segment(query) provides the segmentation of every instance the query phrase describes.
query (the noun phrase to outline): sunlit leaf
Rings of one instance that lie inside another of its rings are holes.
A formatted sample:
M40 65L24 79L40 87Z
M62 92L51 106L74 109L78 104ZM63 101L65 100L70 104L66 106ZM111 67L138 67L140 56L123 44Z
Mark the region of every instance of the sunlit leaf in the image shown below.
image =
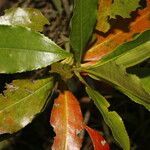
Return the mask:
M35 115L40 112L44 105L48 96L50 93L53 87L53 79L51 78L48 78L44 79L39 79L34 81L26 80L28 79L20 80L14 80L11 84L7 84L6 89L4 92L4 95L0 94L0 134L7 133L12 133L16 132L30 123Z
M31 28L33 30L38 31L42 31L45 24L49 24L49 22L42 14L38 9L30 8L10 8L12 9L5 10L5 15L0 17L0 24L3 25L17 25Z
M71 92L67 91L63 92L65 93L61 93L57 99L55 99L54 105L51 114L50 122L53 127L56 134L56 136L54 140L54 143L52 147L53 150L71 150L75 149L76 150L80 150L82 142L82 141L78 136L78 135L83 128L82 126L83 120L82 115L79 104L77 100L73 95Z
M76 61L79 62L81 61L82 54L91 35L96 21L97 7L98 0L74 0L74 6L73 15L71 23L71 27L70 40L71 45L75 54Z
M114 111L112 111L112 112L108 110L109 106L110 106L106 99L96 91L88 87L87 89L86 87L86 90L88 94L94 102L97 107L101 113L106 123L110 128L114 137L116 140L120 145L123 149L124 150L130 150L130 143L129 138L127 133L123 122L120 116Z
M13 26L1 25L0 26L0 73L13 73L20 72L29 71L45 67L53 63L66 58L72 55L66 52L49 39L43 35L39 33L30 30L26 28Z
M120 45L125 42L132 40L135 34L140 33L148 29L150 29L150 9L150 5L148 2L147 6L148 5L145 9L141 10L138 11L138 14L136 18L129 26L129 31L123 31L119 29L116 29L111 32L106 36L107 35L97 34L98 41L97 39L97 41L94 47L93 46L90 50L89 49L85 55L84 60L87 61L96 61L100 59L104 56L111 52L111 51L115 50L115 48L119 45ZM124 26L124 24L122 22L119 22L117 23L122 25L120 26ZM105 0L104 2L106 2Z
M101 134L97 131L92 129L87 126L85 126L86 131L87 131L90 136L93 143L94 149L95 150L109 150L110 149L109 146Z

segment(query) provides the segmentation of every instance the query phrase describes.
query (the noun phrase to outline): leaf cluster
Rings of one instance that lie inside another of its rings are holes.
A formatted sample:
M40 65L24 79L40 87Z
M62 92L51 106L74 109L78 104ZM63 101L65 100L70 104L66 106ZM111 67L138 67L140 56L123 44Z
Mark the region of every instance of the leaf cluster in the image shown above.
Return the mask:
M84 84L87 93L94 103L102 115L106 123L110 128L115 139L120 146L125 150L130 150L130 141L123 121L117 112L109 110L110 105L106 98L102 95L83 78L87 76L94 80L103 81L109 84L126 95L133 101L144 106L150 112L150 76L141 78L134 74L128 73L127 69L140 63L150 58L150 20L148 20L150 15L149 11L150 5L148 1L145 9L138 11L139 16L135 22L130 26L132 30L127 33L117 30L106 37L103 37L96 32L97 41L94 46L87 50L92 40L93 30L96 29L103 32L107 32L111 27L109 23L109 19L116 19L116 15L125 18L129 18L132 12L136 10L140 7L139 0L130 1L128 0L98 0L74 0L74 4L73 15L71 21L70 41L71 51L68 52L60 47L44 35L38 31L42 31L44 25L48 24L48 20L43 16L39 10L28 8L12 8L5 11L5 15L0 17L0 73L10 74L31 71L51 66L49 77L35 80L14 80L11 84L7 85L3 95L0 95L0 134L7 133L12 133L16 132L31 122L35 114L39 113L44 105L48 96L52 91L56 83L54 81L55 73L59 74L66 83L70 79L75 76ZM102 142L106 142L100 134L96 131L87 127L84 123L79 104L76 99L70 91L64 91L64 93L60 93L59 97L55 100L51 115L50 122L53 127L56 134L52 148L57 150L72 149L80 149L83 141L77 136L81 131L86 129L92 139L95 150L105 150L109 149L109 145ZM143 18L147 18L144 22L143 28L137 29L139 23ZM100 139L100 143L95 142ZM137 34L133 39L135 33ZM150 72L148 68L146 71ZM120 40L121 36L123 40Z

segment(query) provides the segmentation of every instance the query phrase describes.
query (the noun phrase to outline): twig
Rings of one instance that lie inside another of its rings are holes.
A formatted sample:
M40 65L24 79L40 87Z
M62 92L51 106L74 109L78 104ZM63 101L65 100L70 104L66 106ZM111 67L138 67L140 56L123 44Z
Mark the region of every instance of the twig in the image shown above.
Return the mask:
M88 110L85 114L84 118L84 122L86 125L89 121L90 117L90 111ZM83 139L84 139L85 133L85 131L82 131L81 135L80 133L80 138Z
M71 13L70 8L69 1L67 0L62 0L62 3L67 16L69 18Z

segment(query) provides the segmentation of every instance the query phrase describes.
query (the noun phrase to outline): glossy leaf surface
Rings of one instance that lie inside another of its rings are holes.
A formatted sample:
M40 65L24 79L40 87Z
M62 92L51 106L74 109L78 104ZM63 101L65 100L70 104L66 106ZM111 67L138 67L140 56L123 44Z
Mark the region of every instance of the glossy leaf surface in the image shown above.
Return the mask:
M108 110L108 109L110 105L105 98L96 91L88 87L87 89L86 87L86 90L91 99L92 99L97 107L101 113L106 123L110 128L114 137L116 140L120 145L123 149L124 150L130 150L130 143L129 138L127 133L123 122L120 116L114 111L112 111L112 112Z
M93 144L94 148L94 150L109 150L110 149L109 146L105 140L98 131L92 129L87 126L85 126L85 128L88 133L89 134Z
M9 83L6 87L6 91L4 91L4 95L0 94L0 134L7 133L12 133L16 132L24 127L31 122L34 116L41 111L45 103L47 98L53 87L53 79L51 78L47 78L45 79L41 79L33 81L27 80L14 80L10 85Z
M124 18L130 18L130 14L131 12L136 10L139 6L139 1L141 0L132 0L134 1L127 0L99 0L99 8L98 15L97 30L104 32L107 32L110 28L109 20L113 18L114 18L115 20L116 16L120 16Z
M93 30L94 24L95 26L97 11L97 6L98 0L74 0L74 6L73 15L71 23L70 44L71 43L73 50L75 54L76 61L79 62L81 61L82 54L91 35Z
M150 30L148 30L144 32L137 36L138 37L134 40L123 44L118 47L111 53L102 58L100 61L98 61L99 64L108 62L115 59L117 64L120 65L124 65L122 66L128 67L133 66L149 58L150 58Z
M34 32L26 28L21 27L11 26L1 25L0 28L0 73L13 73L20 72L29 71L45 67L53 63L66 58L72 55L68 53L63 50L53 42L42 34Z
M82 142L82 141L78 136L78 135L83 128L82 124L83 122L82 114L80 108L79 104L77 100L73 95L71 92L67 91L63 92L65 93L61 93L57 99L55 99L54 105L51 113L51 117L50 122L53 127L56 134L56 136L54 140L54 143L52 147L53 150L80 150Z
M5 15L0 17L0 24L3 25L17 25L31 28L33 30L38 31L42 31L45 24L49 24L49 22L42 14L38 9L30 8L10 8L12 9L5 10Z
M150 13L150 2L148 2L147 6L145 9L141 10L138 11L138 15L134 21L130 23L129 27L129 31L124 31L119 29L115 29L112 31L106 36L105 36L101 34L97 34L97 41L94 47L93 47L89 50L87 52L84 58L85 61L97 61L112 51L119 45L120 45L125 42L132 40L135 34L142 32L148 29L150 29L150 19L149 21ZM125 26L124 25L122 22L118 22L118 24L121 24L121 26ZM106 2L105 0L104 2Z
M104 65L101 66L97 65L98 66L94 65L90 67L89 67L87 71L88 73L93 75L100 79L103 79L108 82L112 84L118 89L128 96L129 94L135 96L133 97L137 97L136 102L145 106L146 105L149 111L150 109L150 95L145 89L140 79L135 75L128 74L123 66L121 66L117 65L115 61L104 64ZM140 99L140 101L137 100Z

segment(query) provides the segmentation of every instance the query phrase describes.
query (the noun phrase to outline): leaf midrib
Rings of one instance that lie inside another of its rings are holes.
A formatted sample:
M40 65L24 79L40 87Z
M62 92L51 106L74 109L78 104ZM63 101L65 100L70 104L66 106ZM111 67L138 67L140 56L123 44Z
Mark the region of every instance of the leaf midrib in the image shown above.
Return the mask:
M50 52L50 51L45 51L45 50L28 49L28 48L25 49L25 48L19 49L19 48L0 48L0 53L1 53L1 50L8 50L9 51L13 50L13 51L32 51L36 53L36 52L41 52L41 53L56 53L55 51L52 51ZM62 53L64 53L67 54L65 51L62 51ZM61 53L61 52L57 51L57 55L58 53ZM68 54L70 54L68 53Z
M67 93L65 93L65 115L66 113L65 117L66 121L65 119L66 125L66 127L65 132L66 130L65 135L66 133L65 137L66 135L65 142L65 149L63 150L67 150L68 143L66 142L68 141L67 138L67 133L69 133L68 130L69 129L68 126L68 104Z
M81 28L80 29L80 35L81 33L80 37L81 36L80 40L81 38L80 49L80 57L79 55L80 59L79 57L79 63L81 60L82 51L83 45L83 38L82 40L83 36L83 33L82 35L83 30L82 23L82 19L83 11L82 13L83 10L82 5L83 7L82 2L84 1L81 0L81 5L80 14L81 12L80 20L80 24Z

